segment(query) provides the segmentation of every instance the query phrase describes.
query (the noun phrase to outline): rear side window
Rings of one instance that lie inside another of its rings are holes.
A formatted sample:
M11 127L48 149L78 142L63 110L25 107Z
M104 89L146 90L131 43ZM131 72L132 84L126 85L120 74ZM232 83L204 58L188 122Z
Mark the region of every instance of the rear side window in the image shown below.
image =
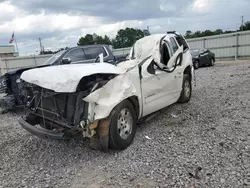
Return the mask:
M71 51L64 57L66 58L70 58L72 62L74 62L86 60L86 58L84 54L82 49L75 49Z
M175 40L173 40L175 39L171 37L170 40L174 53L178 50L178 46Z
M100 55L102 52L104 57L108 55L107 54L104 48L102 47L88 47L90 48L85 48L84 51L86 55L86 58L89 59L94 59L99 55Z
M185 52L188 48L189 49L187 42L185 41L183 37L179 36L176 36L176 39L180 47L181 46L183 45L183 49Z

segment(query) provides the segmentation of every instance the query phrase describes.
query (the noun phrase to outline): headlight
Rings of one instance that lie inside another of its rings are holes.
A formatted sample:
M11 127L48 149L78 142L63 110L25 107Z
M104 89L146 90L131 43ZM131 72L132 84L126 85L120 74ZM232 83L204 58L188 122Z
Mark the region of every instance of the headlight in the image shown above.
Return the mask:
M16 80L16 83L20 83L21 82L20 78Z

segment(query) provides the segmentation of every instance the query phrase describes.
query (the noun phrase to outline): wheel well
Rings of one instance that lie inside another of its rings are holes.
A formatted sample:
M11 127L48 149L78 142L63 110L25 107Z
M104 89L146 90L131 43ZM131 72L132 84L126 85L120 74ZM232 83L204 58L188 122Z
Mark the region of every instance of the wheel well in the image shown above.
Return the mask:
M187 67L186 68L184 71L184 74L189 75L192 80L192 72L191 74L192 70L191 72L191 66L190 65Z
M128 100L133 104L133 105L135 109L137 118L139 117L140 110L139 112L140 108L139 110L140 107L139 106L139 101L137 96L132 96L127 99Z

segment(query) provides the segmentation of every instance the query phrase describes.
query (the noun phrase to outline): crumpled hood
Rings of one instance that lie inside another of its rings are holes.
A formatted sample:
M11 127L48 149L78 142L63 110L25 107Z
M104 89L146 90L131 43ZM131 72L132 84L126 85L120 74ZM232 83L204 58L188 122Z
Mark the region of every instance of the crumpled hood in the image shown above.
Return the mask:
M122 74L126 72L126 70L107 63L91 63L87 64L74 64L68 65L52 66L43 68L33 69L23 72L20 78L25 81L39 86L44 88L52 90L56 92L61 92L72 93L76 91L78 84L83 77L95 74Z

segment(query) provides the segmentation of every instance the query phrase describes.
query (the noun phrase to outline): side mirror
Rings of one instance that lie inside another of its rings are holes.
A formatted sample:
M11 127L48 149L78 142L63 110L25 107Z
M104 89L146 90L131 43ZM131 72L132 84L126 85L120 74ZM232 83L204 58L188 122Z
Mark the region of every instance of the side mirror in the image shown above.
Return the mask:
M62 60L62 64L70 64L71 63L71 59L69 58L63 58Z

